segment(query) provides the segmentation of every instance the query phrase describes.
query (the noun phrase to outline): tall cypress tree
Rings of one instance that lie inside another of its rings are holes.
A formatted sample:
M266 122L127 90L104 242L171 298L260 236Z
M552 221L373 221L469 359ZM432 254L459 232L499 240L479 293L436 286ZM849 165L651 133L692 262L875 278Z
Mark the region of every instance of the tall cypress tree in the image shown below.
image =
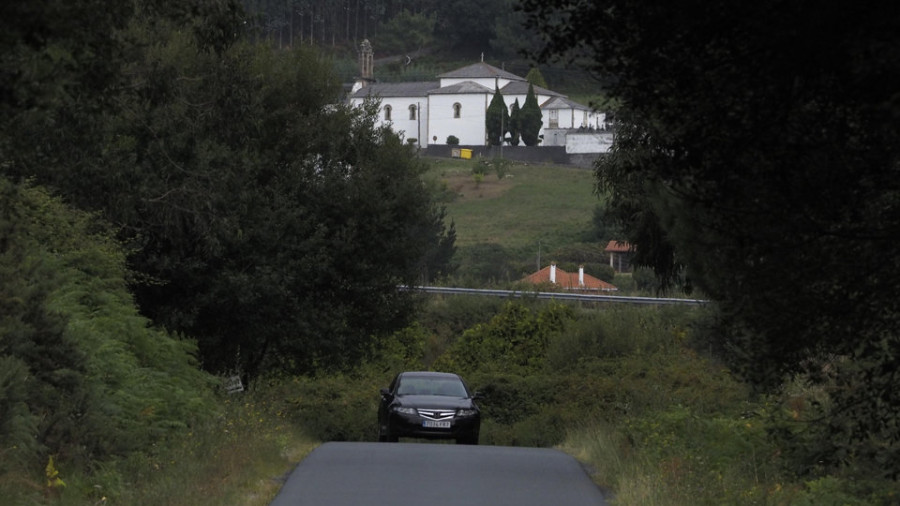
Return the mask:
M509 131L510 117L504 100L498 88L495 87L495 93L488 107L486 117L486 128L489 145L500 145L507 131Z
M521 134L522 139L526 146L533 146L538 144L539 140L539 133L542 126L542 114L535 95L533 84L529 84L529 86L525 101L519 114Z
M518 146L521 138L521 108L519 104L518 97L512 106L510 114L509 128L510 138L510 144L514 146Z

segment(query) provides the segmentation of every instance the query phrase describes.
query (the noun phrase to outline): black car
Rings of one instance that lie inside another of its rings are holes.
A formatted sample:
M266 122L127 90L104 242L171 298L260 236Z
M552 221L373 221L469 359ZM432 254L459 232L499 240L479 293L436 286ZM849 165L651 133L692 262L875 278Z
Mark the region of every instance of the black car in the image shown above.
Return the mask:
M461 444L478 444L481 417L479 409L474 400L480 398L480 394L471 392L463 380L457 374L434 372L404 372L397 375L388 389L382 389L378 417L380 441L395 442L401 437L409 437L433 439L454 439Z

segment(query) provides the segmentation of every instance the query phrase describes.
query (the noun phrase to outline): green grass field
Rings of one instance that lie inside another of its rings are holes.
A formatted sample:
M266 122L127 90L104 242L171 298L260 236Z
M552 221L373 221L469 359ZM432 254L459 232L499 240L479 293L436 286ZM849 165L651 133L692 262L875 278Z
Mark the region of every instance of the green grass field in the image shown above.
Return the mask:
M516 254L532 254L540 248L548 250L572 243L585 241L591 238L593 210L601 202L593 192L594 178L592 170L569 167L512 163L501 180L491 171L478 183L473 173L477 160L443 159L431 159L432 167L427 177L456 197L446 204L449 218L455 223L458 247L463 248L478 244L497 244Z

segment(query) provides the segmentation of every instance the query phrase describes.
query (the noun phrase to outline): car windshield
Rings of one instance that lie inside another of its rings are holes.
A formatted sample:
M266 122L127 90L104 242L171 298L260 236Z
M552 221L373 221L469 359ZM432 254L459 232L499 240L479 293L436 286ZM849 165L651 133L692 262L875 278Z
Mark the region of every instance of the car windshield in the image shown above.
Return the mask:
M455 397L467 397L468 395L461 381L455 378L439 378L417 377L412 377L408 378L402 378L397 389L397 395L431 395Z

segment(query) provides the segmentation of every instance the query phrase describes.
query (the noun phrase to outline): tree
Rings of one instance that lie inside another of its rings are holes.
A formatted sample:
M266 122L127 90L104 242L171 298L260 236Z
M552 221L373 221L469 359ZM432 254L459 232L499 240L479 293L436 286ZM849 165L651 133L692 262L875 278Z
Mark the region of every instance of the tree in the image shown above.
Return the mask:
M497 16L494 36L490 41L490 47L492 51L492 58L510 60L524 57L540 49L540 42L538 38L530 36L522 37L525 17L524 13L510 5L510 9Z
M547 89L548 85L538 67L532 67L529 71L526 76L526 81L533 85Z
M374 42L380 53L388 55L402 54L408 54L426 47L432 43L435 23L435 15L415 14L407 10L403 10L389 21L379 32L378 38Z
M611 211L625 226L643 264L654 266L666 283L684 274L719 304L723 325L716 346L737 368L760 385L775 387L787 376L802 374L814 382L836 384L812 459L815 465L855 463L865 472L892 474L900 467L900 401L891 371L897 370L900 320L900 202L899 107L888 76L900 76L900 21L872 2L835 6L765 1L724 7L694 2L678 4L618 0L594 2L524 0L531 26L552 34L543 56L590 57L592 71L610 77L610 95L620 100L616 147L597 165L598 189L609 193Z
M474 0L447 0L438 3L436 7L437 16L435 30L436 37L443 41L455 50L476 54L490 47L490 42L495 36L496 32L497 20L507 15L510 9L508 0L485 2Z
M99 212L115 225L133 253L128 259L141 311L159 325L197 339L203 364L210 371L240 370L251 375L270 367L299 372L351 366L372 351L377 336L405 325L415 308L414 295L396 288L443 275L453 251L453 230L444 226L444 213L422 189L423 162L393 132L375 127L375 106L358 111L338 104L339 87L326 60L309 48L287 51L230 39L238 27L217 24L222 16L170 20L149 9L120 32L106 34L116 56L109 83L94 90L73 76L73 93L60 93L60 99L33 113L29 103L9 105L10 118L23 120L18 127L4 116L0 144L4 149L3 172L15 178L30 178L53 187L75 206ZM45 113L49 120L31 127L27 120ZM196 8L201 13L224 2L202 2ZM200 35L215 33L217 25L224 32L219 42ZM79 135L77 143L62 135L70 131Z
M539 133L543 124L541 111L534 92L534 85L529 82L529 85L525 101L519 113L519 125L522 140L526 146L535 146L540 142Z
M510 144L514 146L518 146L521 136L521 111L518 98L516 98L510 112L509 122Z
M486 115L486 130L489 144L495 146L501 144L506 133L510 127L510 116L503 97L498 88L495 88L495 92L488 107Z
M184 80L171 83L165 101L150 110L136 109L139 121L128 120L127 137L140 139L146 161L136 176L147 189L147 198L120 212L139 212L131 221L147 244L134 258L135 268L166 283L136 287L139 304L159 322L198 338L206 366L215 371L233 367L252 375L271 367L297 372L354 365L369 352L373 337L406 325L415 307L410 293L396 290L398 285L415 285L423 274L438 276L444 264L423 264L423 259L447 260L434 250L447 248L443 214L420 187L424 165L394 133L374 127L375 107L359 110L336 106L323 113L337 92L326 63L310 50L278 51L242 44L218 58L173 60L158 67L162 75L206 75L203 81ZM191 48L172 40L172 51L192 55ZM141 126L158 117L151 135ZM198 111L185 110L184 104L201 104Z

